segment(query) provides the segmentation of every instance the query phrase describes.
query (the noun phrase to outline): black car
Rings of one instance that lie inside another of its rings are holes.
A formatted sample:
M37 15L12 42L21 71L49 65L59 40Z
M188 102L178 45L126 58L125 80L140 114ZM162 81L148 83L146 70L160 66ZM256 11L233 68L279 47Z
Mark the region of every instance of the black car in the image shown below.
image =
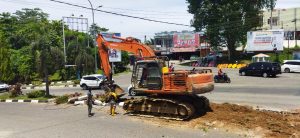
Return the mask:
M240 76L252 75L253 76L261 76L266 77L271 76L276 77L277 74L281 74L281 68L279 63L273 62L255 62L257 63L252 63L248 65L245 67L240 68L239 72Z

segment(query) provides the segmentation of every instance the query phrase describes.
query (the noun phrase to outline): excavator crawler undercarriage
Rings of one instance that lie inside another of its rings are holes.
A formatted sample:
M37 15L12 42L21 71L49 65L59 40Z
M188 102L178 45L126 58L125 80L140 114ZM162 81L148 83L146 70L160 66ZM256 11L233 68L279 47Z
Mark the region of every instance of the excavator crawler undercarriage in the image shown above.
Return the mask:
M196 114L201 114L205 112L209 109L209 103L208 99L202 96L203 97L199 97L196 95L180 95L182 96L174 95L163 95L161 96L151 96L143 98L133 99L132 99L125 101L123 108L128 114L149 117L158 117L166 119L177 120L186 120L191 118Z

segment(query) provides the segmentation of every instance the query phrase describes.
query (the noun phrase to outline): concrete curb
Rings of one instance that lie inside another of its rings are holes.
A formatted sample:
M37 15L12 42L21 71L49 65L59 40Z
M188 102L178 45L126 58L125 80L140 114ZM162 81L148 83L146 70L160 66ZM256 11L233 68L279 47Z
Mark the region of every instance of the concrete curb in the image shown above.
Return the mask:
M5 100L0 100L0 102L13 103L11 102L20 103L47 103L50 101L46 100L26 100L18 99L20 100L16 99L7 99Z
M72 87L78 87L78 88L81 86L77 85L61 85L59 86L48 86L51 88L59 88ZM23 89L45 89L45 86L35 86L27 87L23 86L23 87L20 88Z

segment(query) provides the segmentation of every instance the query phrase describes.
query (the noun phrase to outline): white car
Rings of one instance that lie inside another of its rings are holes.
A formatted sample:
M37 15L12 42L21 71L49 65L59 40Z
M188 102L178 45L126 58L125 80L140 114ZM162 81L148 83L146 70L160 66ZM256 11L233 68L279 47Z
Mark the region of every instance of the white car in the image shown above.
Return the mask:
M284 60L284 62L282 66L281 65L281 69L286 73L293 72L300 72L300 60Z
M91 88L98 88L102 89L103 83L102 83L105 78L105 76L100 74L95 74L91 75L87 75L82 77L80 81L80 87L81 87L86 90L86 89Z
M131 96L136 96L136 91L135 93L132 89L132 84L130 84L127 89L128 91L128 95Z
M0 91L5 90L5 91L9 91L9 85L2 82L0 82Z

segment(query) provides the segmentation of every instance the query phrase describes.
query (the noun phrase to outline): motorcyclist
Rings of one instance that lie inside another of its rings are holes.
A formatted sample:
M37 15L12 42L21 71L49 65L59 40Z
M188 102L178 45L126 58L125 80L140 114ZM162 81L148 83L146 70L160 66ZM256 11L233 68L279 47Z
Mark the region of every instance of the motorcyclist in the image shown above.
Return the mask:
M225 72L224 74L221 68L219 68L218 73L218 77L219 79L223 79L225 81L229 80L228 79L227 75L226 74Z
M221 68L219 68L218 72L218 76L219 78L223 77L223 72Z

